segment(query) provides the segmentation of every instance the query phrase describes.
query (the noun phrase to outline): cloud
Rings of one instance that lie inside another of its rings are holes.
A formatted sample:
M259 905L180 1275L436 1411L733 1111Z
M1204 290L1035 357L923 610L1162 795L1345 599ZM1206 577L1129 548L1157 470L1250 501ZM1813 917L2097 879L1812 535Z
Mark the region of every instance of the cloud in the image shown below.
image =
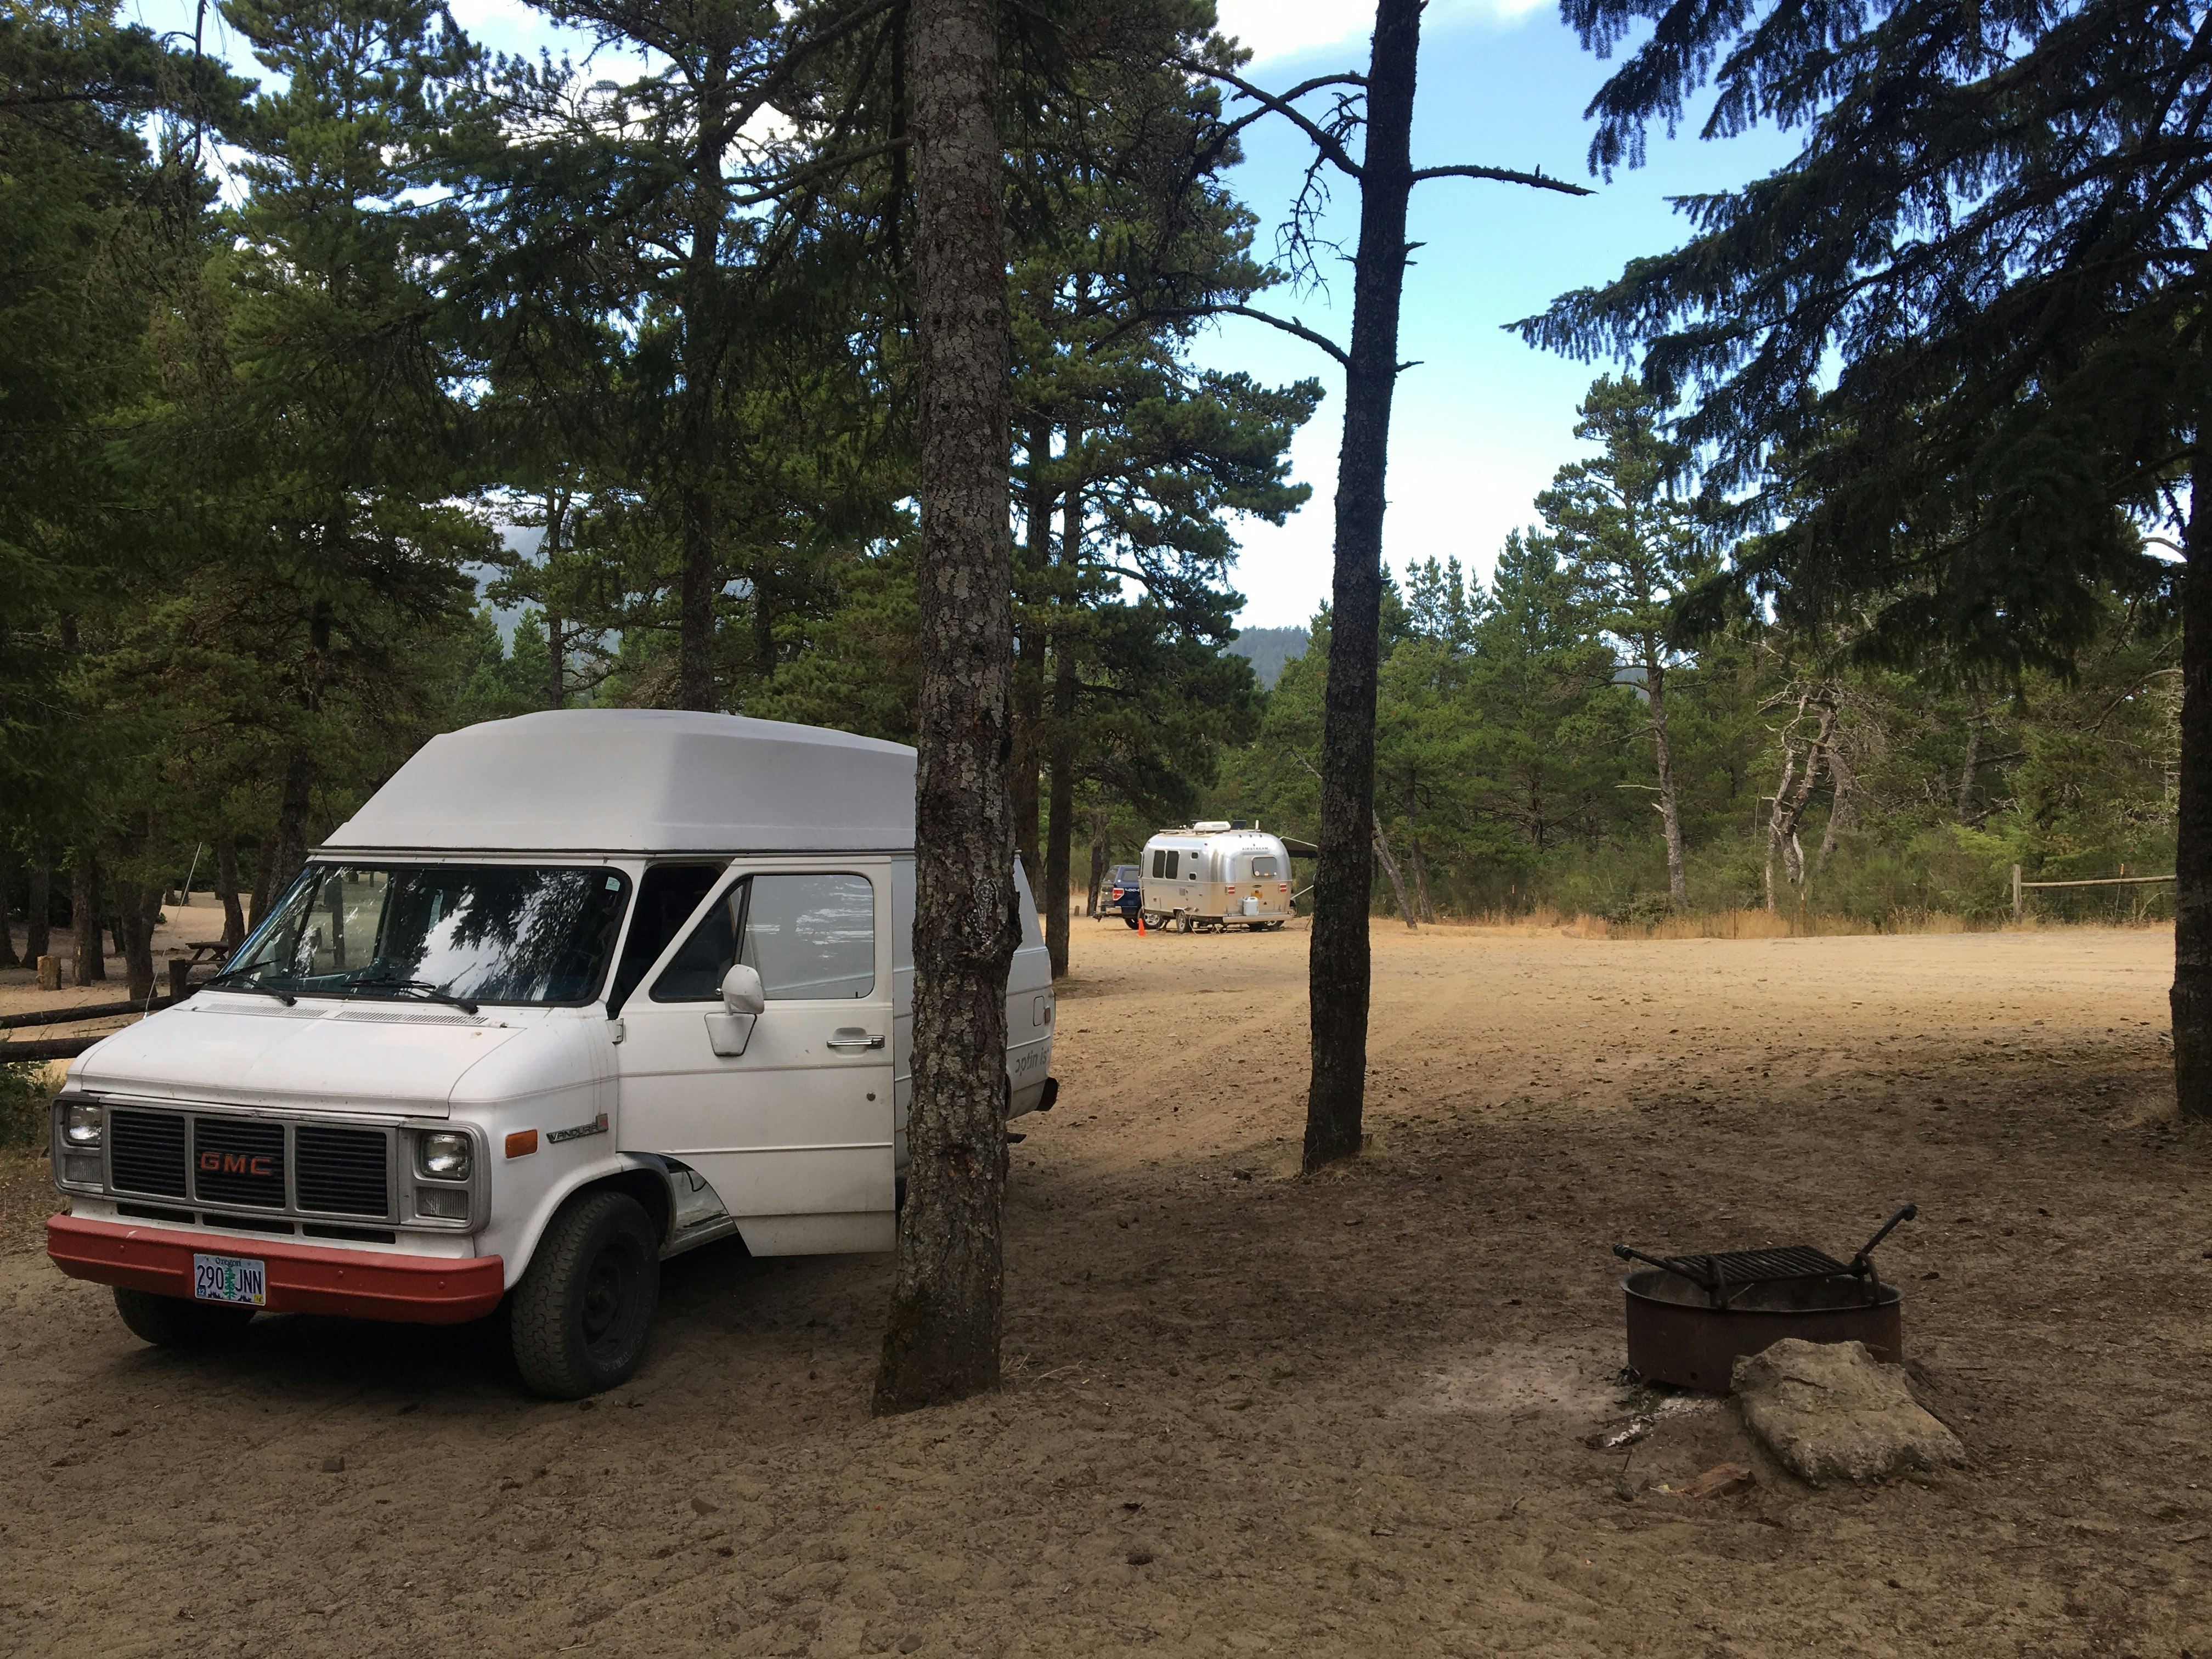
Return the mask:
M1237 38L1254 52L1255 61L1264 62L1326 46L1352 45L1364 49L1372 27L1373 10L1354 0L1218 0L1218 27L1222 33ZM1429 9L1426 22L1429 32L1468 21L1513 22L1545 8L1551 0L1437 0Z

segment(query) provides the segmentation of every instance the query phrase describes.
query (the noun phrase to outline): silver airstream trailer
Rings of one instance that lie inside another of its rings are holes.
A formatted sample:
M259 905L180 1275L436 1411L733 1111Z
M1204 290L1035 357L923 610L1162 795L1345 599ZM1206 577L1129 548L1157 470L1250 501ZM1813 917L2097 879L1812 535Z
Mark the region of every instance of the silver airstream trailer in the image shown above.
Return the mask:
M1207 821L1156 834L1146 842L1142 857L1142 909L1148 927L1212 931L1240 927L1249 931L1280 928L1295 913L1289 852L1282 839L1254 828L1225 821Z

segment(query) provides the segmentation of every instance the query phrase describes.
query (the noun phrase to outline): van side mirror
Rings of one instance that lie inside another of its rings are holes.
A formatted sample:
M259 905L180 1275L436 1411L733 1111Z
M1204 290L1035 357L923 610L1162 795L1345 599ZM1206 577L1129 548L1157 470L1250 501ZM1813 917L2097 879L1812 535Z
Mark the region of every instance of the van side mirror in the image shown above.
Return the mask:
M765 1006L764 990L757 971L750 966L738 963L728 970L720 984L724 1010L706 1014L705 1019L711 1048L719 1057L740 1057L744 1054L757 1019Z
M721 981L720 993L726 1008L732 1014L760 1015L765 1006L764 988L757 970L750 965L739 963L730 968Z

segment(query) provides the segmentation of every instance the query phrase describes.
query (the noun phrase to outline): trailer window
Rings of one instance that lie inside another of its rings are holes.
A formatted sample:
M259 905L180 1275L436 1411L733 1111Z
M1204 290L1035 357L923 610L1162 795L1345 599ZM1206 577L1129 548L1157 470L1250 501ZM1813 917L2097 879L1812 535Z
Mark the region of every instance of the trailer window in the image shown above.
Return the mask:
M1254 880L1277 878L1279 875L1279 861L1273 855L1257 855L1251 860L1250 874Z
M1153 855L1153 875L1157 879L1176 879L1180 854L1176 849L1155 849Z
M653 986L651 996L657 1002L718 1000L722 980L732 964L740 962L759 971L767 1000L859 999L871 994L875 984L875 929L872 885L859 874L806 874L750 876L737 882L701 922Z

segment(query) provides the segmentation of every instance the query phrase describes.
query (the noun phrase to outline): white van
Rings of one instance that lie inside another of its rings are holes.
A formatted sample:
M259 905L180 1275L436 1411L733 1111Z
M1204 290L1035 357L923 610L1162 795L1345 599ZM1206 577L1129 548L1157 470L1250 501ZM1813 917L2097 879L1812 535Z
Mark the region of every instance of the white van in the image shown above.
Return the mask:
M652 711L550 711L434 738L329 840L210 988L93 1047L75 1062L53 1110L53 1170L71 1212L49 1223L49 1255L68 1274L113 1285L125 1322L148 1341L190 1346L223 1339L264 1309L438 1323L479 1318L509 1301L516 1360L533 1390L568 1399L615 1386L635 1370L657 1297L659 1260L733 1232L758 1255L891 1250L908 1098L913 985L915 750L834 732L728 716ZM1026 882L1017 873L1024 929L1008 986L1010 1115L1050 1108L1054 1003L1047 953Z
M1149 927L1177 927L1185 932L1240 927L1250 931L1280 928L1296 912L1291 884L1290 853L1281 839L1257 830L1226 821L1208 821L1156 834L1146 842L1142 857L1142 913Z

